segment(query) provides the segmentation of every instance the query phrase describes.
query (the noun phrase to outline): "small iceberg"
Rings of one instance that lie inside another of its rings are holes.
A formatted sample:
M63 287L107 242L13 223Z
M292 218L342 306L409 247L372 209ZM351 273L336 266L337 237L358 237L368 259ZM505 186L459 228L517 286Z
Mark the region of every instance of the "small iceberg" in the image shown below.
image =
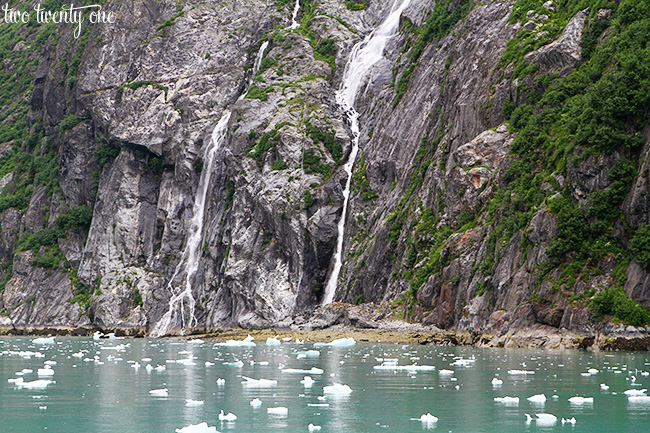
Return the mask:
M226 380L222 378L218 378L217 380L216 378L216 384L219 386L224 386L226 382Z
M153 396L160 397L168 397L168 388L165 388L161 389L154 389L149 391L149 394Z
M240 368L244 366L244 363L240 360L233 362L224 362L223 365L231 366L235 367Z
M535 403L545 403L547 399L545 395L546 394L537 394L539 395L534 395L530 397L527 398L528 401Z
M55 342L55 337L41 337L39 338L34 338L36 339L32 340L32 343L37 344L54 344Z
M476 362L475 361L474 359L461 359L463 358L455 360L452 364L449 365L454 366L460 366L467 367L472 365Z
M495 402L500 403L507 405L518 405L519 403L519 397L514 397L507 396L503 397L495 397L494 400Z
M193 344L203 344L204 342L204 340L200 339L191 339L193 340L189 340L188 343Z
M610 387L604 383L601 383L600 385L600 389L604 391L610 390L609 389Z
M199 424L193 425L189 425L185 427L179 429L175 429L175 433L219 433L216 428L217 427L212 426L208 426L207 421Z
M577 404L575 405L582 404L593 404L594 398L592 397L575 396L568 399L568 401L572 404Z
M638 390L634 389L630 389L625 391L624 390L624 394L629 397L630 396L645 396L646 394L647 389L640 389Z
M418 421L423 422L421 423L430 424L438 422L438 418L429 413L425 414L424 414L419 418L411 418L411 420Z
M234 414L229 412L228 414L224 414L224 412L225 411L221 410L219 415L219 419L220 421L233 422L237 420L237 416Z
M523 370L519 370L515 369L513 370L508 370L508 374L513 375L530 375L536 373L533 371Z
M557 417L555 415L547 413L540 413L536 414L537 418L533 418L528 414L526 412L526 424L530 424L534 420L538 426L548 426L555 425L557 421Z
M353 338L349 337L351 338L342 338L331 341L333 342L327 343L316 343L313 345L317 347L320 346L341 347L348 347L352 346L356 344L356 342Z
M44 389L55 382L51 380L44 379L40 379L29 382L24 382L21 377L20 383L17 381L13 383L19 388L30 389Z
M37 372L37 373L39 377L44 376L53 376L55 371L51 368L39 368Z
M644 395L636 395L634 396L628 396L628 402L631 403L643 403L645 404L650 403L650 396Z
M286 407L270 407L272 408L267 408L267 413L271 415L277 416L284 417L288 416L288 408Z
M352 393L352 389L347 385L343 384L335 383L333 385L325 386L322 391L326 394L344 395L348 395Z
M243 377L241 378L245 380L245 382L241 382L245 385L255 387L269 387L276 386L277 384L277 380L269 379L256 379L245 376L241 376Z
M503 384L503 380L500 379L495 377L495 378L492 379L491 384L495 387L501 386Z
M573 417L569 419L562 418L561 421L561 423L563 426L566 422L566 424L570 424L574 425L576 424L576 420L575 417Z
M281 371L284 373L293 373L308 374L312 374L319 375L324 373L324 370L316 367L312 367L312 368L308 370L302 369L296 369L292 368L284 369Z
M442 375L453 375L454 373L454 371L453 370L443 369L441 370L439 370L439 374Z
M271 337L267 338L266 343L266 345L272 346L276 346L281 344L281 343L277 336L273 337Z
M372 367L376 370L397 371L407 371L411 372L422 371L431 371L435 370L435 366L429 365L418 365L414 364L410 365L395 365L391 362L387 363L383 363L379 365Z
M224 343L216 343L217 346L238 347L253 347L257 344L253 342L254 338L252 336L248 335L245 339L241 340L228 340Z
M186 407L199 407L204 405L204 401L200 400L198 400L186 399Z
M599 371L599 370L594 368L590 368L588 371L588 372L590 375L594 375L600 372Z
M321 426L315 425L311 423L308 426L308 431L311 432L316 432L321 430Z
M310 388L316 382L309 376L304 376L303 380L300 381L300 383L304 385L305 388Z
M262 400L258 399L260 398L256 398L250 401L250 405L255 409L256 409L262 406Z
M292 353L297 356L298 360L299 359L307 357L319 357L321 353L317 350L312 350L314 349L310 350L297 352Z

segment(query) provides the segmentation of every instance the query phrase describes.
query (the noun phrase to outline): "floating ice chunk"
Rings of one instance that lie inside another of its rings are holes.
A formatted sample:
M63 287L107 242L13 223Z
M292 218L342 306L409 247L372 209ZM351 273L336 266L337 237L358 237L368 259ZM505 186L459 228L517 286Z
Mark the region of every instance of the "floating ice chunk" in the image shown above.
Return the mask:
M84 354L84 353L80 351L81 352L79 352L72 354L72 357L79 358L83 358Z
M228 414L224 414L224 412L222 409L219 415L219 420L222 421L233 422L237 420L237 416L234 414L229 412Z
M114 334L116 333L110 333L106 334L102 337L104 338L111 339L109 340L117 339L116 335Z
M458 359L452 363L451 366L462 366L466 367L474 364L476 360L472 359Z
M311 423L308 426L308 430L309 432L313 432L320 431L321 430L321 426L315 425Z
M588 371L589 374L594 375L600 372L599 371L599 370L594 368L590 368Z
M36 380L29 382L20 381L22 382L16 382L15 385L20 388L31 389L44 389L55 382L51 380L42 379Z
M166 371L166 366L164 365L157 365L155 368L155 370L159 372L163 372Z
M574 425L576 424L576 420L575 417L573 417L569 419L562 418L561 421L562 425L564 425L566 423Z
M255 409L256 409L262 406L262 400L258 399L260 398L256 398L250 401L250 405Z
M93 335L93 340L97 341L105 335L97 330Z
M232 366L240 368L244 366L244 363L240 360L233 362L224 362L223 365L225 365Z
M53 366L53 365L57 365L57 362L52 360L48 360L44 362L44 365Z
M271 337L267 338L266 343L268 345L274 346L278 345L282 344L281 343L277 336L273 337Z
M604 383L601 383L600 385L600 389L606 391L607 389L608 391L610 387Z
M24 369L20 371L24 374L34 373L32 369L24 368Z
M353 338L349 337L351 338L342 338L331 341L333 342L327 343L315 343L314 346L321 346L342 347L347 347L352 346L356 344L356 342Z
M39 406L39 409L42 410L47 410L47 406Z
M153 366L152 366L149 364L148 364L145 366L145 370L149 373L153 370Z
M25 380L21 377L17 377L19 378L10 378L8 379L8 383L18 384L22 384L24 381Z
M189 425L185 427L179 429L175 429L175 433L219 433L216 428L217 427L212 426L208 426L207 421L199 424L193 425Z
M123 344L118 344L120 345L112 346L103 346L99 349L104 350L108 350L125 351L127 347L127 345Z
M535 373L534 371L522 370L512 369L514 370L508 370L508 374L513 375L530 375Z
M285 337L283 338L282 339L283 342L288 342L292 340L292 337Z
M308 370L304 369L293 369L295 368L282 369L283 374L284 373L293 373L308 374L312 374L319 375L324 373L324 370L321 369L316 367L312 367L312 368Z
M189 340L188 343L193 344L203 344L204 342L204 340L200 339L191 339L193 340Z
M411 418L411 420L420 421L420 422L428 424L435 423L438 421L438 418L429 413L425 414L424 414L419 418Z
M589 404L593 403L594 399L593 397L574 396L574 397L569 398L568 401L572 404Z
M137 371L140 367L141 365L137 362L136 362L131 365L132 369L133 368Z
M650 403L650 396L644 395L634 395L632 396L628 396L628 402L631 403Z
M310 407L328 407L331 405L328 403L308 403L307 406Z
M527 398L528 401L535 403L545 403L547 399L545 395L546 394L537 394L539 395L534 395L530 397Z
M267 408L267 413L271 415L282 417L284 417L288 416L288 408L286 407L269 407L271 408Z
M352 389L347 385L343 384L335 383L333 385L325 386L322 391L326 394L345 395L352 393Z
M441 370L439 370L439 374L444 375L450 375L454 374L454 372L453 370L443 369Z
M500 403L507 405L518 405L519 403L519 397L514 397L507 396L503 397L495 397L494 400L495 402Z
M586 377L590 377L591 375L591 374L587 372L583 372L582 374L581 372L581 376Z
M149 391L149 394L156 397L168 397L168 388L163 388L161 389L154 389Z
M219 378L216 380L216 384L219 386L224 386L226 382L227 381L223 378Z
M419 371L431 371L435 370L435 366L429 365L418 365L414 364L410 365L396 365L391 362L387 363L384 362L380 365L372 367L376 370L402 371L412 371L410 372Z
M554 425L557 421L557 417L555 415L547 413L539 413L535 415L537 416L536 421L535 419L537 425L541 425L546 426Z
M39 368L37 373L39 377L44 376L53 376L54 374L54 370L50 368L43 368L41 369Z
M305 388L310 388L316 382L309 376L304 376L303 380L300 381L300 383L304 385Z
M206 367L212 366L216 364L212 362L206 361L205 364Z
M277 380L267 379L256 379L245 376L241 376L243 377L241 378L245 380L245 382L241 382L245 385L255 387L269 387L276 386L277 384Z
M200 400L186 399L186 407L198 407L203 406L204 402L205 401Z
M300 359L300 358L309 357L318 357L320 356L320 352L317 350L309 350L305 351L297 352L293 353Z
M257 344L253 342L254 338L252 336L248 335L245 339L241 340L228 340L224 343L216 343L217 346L240 347L253 347Z
M646 395L646 393L647 389L642 389L638 390L634 389L630 389L625 391L624 390L624 394L628 396L642 396Z
M296 338L296 339L295 343L298 344L304 344L304 340L300 340Z
M493 378L491 382L494 387L497 387L502 385L503 384L503 380L500 379L495 377L496 378Z
M36 339L32 340L32 343L37 344L54 344L55 342L55 337L41 337L39 338L34 338Z
M300 353L296 355L297 359L302 359L306 358L306 355L302 353Z

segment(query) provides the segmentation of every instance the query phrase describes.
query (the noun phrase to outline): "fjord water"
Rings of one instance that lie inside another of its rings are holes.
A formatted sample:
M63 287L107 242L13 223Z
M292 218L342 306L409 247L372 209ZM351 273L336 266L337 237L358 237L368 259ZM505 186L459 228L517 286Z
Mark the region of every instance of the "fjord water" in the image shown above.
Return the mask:
M650 379L641 373L650 369L648 353L619 353L467 348L463 347L409 346L361 343L348 347L327 347L286 343L269 347L262 341L254 347L227 347L210 342L192 343L186 341L137 339L93 341L89 338L56 338L54 344L34 344L29 337L2 337L0 341L0 432L173 432L178 428L204 422L222 432L308 432L308 424L323 426L321 432L418 432L426 430L445 432L641 432L650 430L650 403L630 403L623 390L650 388ZM55 381L43 390L18 387L7 380L22 377L25 382L36 380L46 361L55 361L53 376L40 378ZM436 370L412 372L405 370L377 370L378 358L396 358L399 365L434 365ZM555 426L525 425L525 413L543 413L559 416ZM311 388L305 388L300 382L306 374L281 372L287 368L310 370L313 366L322 369L323 374L310 374L315 382ZM336 382L348 385L354 390L348 395L323 395L323 388ZM243 384L242 376L277 380L276 386L260 387ZM412 419L429 412L439 418L438 423L426 425ZM567 399L576 396L595 397L592 405L572 405ZM494 397L520 397L519 406L508 406L494 402ZM287 418L268 415L267 407L288 407ZM220 422L218 416L221 410L234 413L239 418L234 422ZM525 399L540 392L547 396L546 404L534 404ZM168 397L151 396L149 390L168 388ZM561 417L576 417L576 425L560 425ZM248 403L255 398L262 399L262 406L256 410ZM300 356L296 353L315 349L320 356ZM509 375L508 370L535 371L527 375ZM203 405L191 407L185 402L190 399L204 401ZM502 387L494 388L491 382L494 377L503 379ZM165 370L147 369L146 365L165 366ZM136 370L129 361L137 361L141 366ZM609 391L601 390L600 383L609 385ZM467 363L457 362L459 358L475 360ZM225 378L225 384L217 385L217 378ZM24 368L34 371L17 376ZM600 371L584 376L590 368ZM308 404L330 404L326 406L312 406ZM440 373L444 368L454 373Z

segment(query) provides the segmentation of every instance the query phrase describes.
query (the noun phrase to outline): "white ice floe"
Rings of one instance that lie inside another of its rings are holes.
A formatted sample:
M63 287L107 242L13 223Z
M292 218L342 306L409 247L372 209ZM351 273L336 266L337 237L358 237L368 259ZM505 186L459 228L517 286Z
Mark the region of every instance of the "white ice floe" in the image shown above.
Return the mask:
M223 378L220 378L216 379L216 384L219 386L224 386L226 382L227 381Z
M258 408L262 406L262 400L258 399L260 398L256 398L252 400L251 399L250 404L254 409Z
M570 424L574 425L576 424L576 420L575 417L573 417L569 419L562 418L561 421L562 425L566 424Z
M245 339L241 340L228 340L224 343L216 343L217 346L238 347L253 347L257 344L253 342L254 338L252 336L248 335Z
M303 380L300 381L300 383L304 385L305 388L310 388L316 382L309 376L304 376Z
M326 394L343 395L347 395L351 393L352 393L352 389L347 385L343 384L335 383L333 385L325 386L322 391Z
M240 368L244 366L244 363L240 360L233 362L224 362L223 365L225 365L232 366Z
M401 371L431 371L435 370L435 366L429 365L418 365L414 364L410 365L396 365L392 363L381 363L383 364L372 367L376 370Z
M555 415L547 413L540 413L536 414L537 418L533 418L528 414L526 412L526 424L530 424L534 420L538 426L548 426L555 425L557 421L557 417Z
M44 376L53 376L54 374L54 370L51 368L39 368L37 372L37 373L39 377Z
M492 379L491 383L494 387L501 386L503 384L503 380L500 379L495 377L495 378Z
M143 359L142 357L141 362L145 363L153 361L152 360L152 358L146 357L144 358Z
M513 375L530 375L535 373L534 371L524 370L520 370L514 369L512 370L508 370L508 374Z
M34 338L36 339L32 340L32 343L37 344L54 344L55 342L55 337L41 337L39 338Z
M52 366L57 365L57 362L52 360L48 360L44 362L44 365Z
M650 396L644 395L635 395L633 396L628 396L628 402L633 403L646 403L644 404L650 403Z
M266 341L266 344L272 346L280 345L281 343L277 336L273 337L268 337Z
M473 359L458 359L451 363L451 366L461 366L465 367L473 365L475 362L475 360Z
M316 432L321 430L321 426L315 425L311 423L308 426L308 431L311 432Z
M308 403L307 406L310 407L328 407L331 405L328 403Z
M185 427L179 429L179 428L175 429L175 433L219 433L216 428L217 427L212 426L208 426L207 421L199 424L193 425L189 425Z
M241 376L243 377L241 378L245 380L245 382L241 382L245 385L255 387L269 387L276 386L277 384L277 380L269 379L256 379L245 376Z
M223 410L221 410L219 416L219 420L222 421L233 422L237 420L237 416L234 414L229 412L229 413L226 414L225 415Z
M281 341L286 342L290 342L292 339L292 337L285 337L281 339L283 340Z
M193 344L203 344L204 342L204 340L200 339L191 339L193 340L189 340L188 343Z
M168 395L168 388L163 388L161 389L154 389L149 391L149 394L153 396L160 397L167 397Z
M453 375L454 373L454 371L453 370L443 369L441 370L439 370L439 374L444 375Z
M634 389L631 389L624 391L624 394L629 397L630 396L642 396L646 395L646 393L647 389L640 389L638 390Z
M81 352L79 352L72 354L72 357L78 358L82 358L84 357L84 353L80 351Z
M296 352L294 353L297 357L299 359L307 357L319 357L321 353L317 350L308 350L306 351Z
M429 413L425 414L424 414L419 418L411 418L411 420L418 421L428 424L435 423L438 421L438 418L433 415Z
M17 387L23 389L45 389L50 385L55 383L55 381L44 379L40 379L28 382L25 382L21 377L19 381L15 381L14 384Z
M204 405L204 401L200 400L186 399L186 406L189 407L199 407Z
M353 338L349 337L351 338L344 338L333 340L332 342L328 343L315 343L314 346L321 346L342 347L347 347L352 346L356 344L356 342Z
M284 373L291 373L308 374L312 374L319 375L324 373L324 370L321 369L316 367L312 367L312 368L308 370L304 369L296 369L292 368L284 369L280 370Z
M604 383L601 383L600 385L600 389L606 391L607 389L608 391L610 387Z
M101 339L99 338L102 338L104 334L98 331L96 331L93 335L93 340L97 341Z
M267 413L271 415L283 417L286 417L288 414L288 408L286 407L270 407L272 408L267 408Z
M535 403L545 403L547 399L545 395L546 394L537 394L539 395L534 395L530 397L527 398L528 401Z
M509 405L518 405L519 403L519 397L514 397L507 396L503 397L495 397L494 400L495 402L504 404Z
M589 374L594 375L600 372L599 371L599 370L594 368L590 368L588 371Z
M594 398L592 397L575 396L568 399L568 401L572 404L578 405L581 404L592 404L594 400Z
M204 365L207 367L212 366L216 365L215 364L215 363L208 361L206 361Z

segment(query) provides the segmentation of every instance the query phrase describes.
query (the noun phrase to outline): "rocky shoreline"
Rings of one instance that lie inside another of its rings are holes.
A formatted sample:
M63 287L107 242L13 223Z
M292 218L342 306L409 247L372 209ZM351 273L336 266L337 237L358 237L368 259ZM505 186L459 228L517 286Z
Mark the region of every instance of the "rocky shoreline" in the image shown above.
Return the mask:
M299 339L308 342L326 342L350 336L360 343L379 343L486 347L499 348L525 348L624 351L650 351L650 333L647 329L608 325L599 331L579 334L542 325L523 328L497 335L467 330L444 330L434 327L387 317L385 312L371 304L356 306L340 303L335 303L316 310L309 320L296 319L294 324L260 329L231 328L221 329L195 329L182 336L169 336L164 338L197 338L213 341L238 340L250 335L260 343L271 337ZM148 329L141 327L107 328L86 327L0 327L0 335L33 335L88 336L99 330L104 333L113 332L118 336L135 337L146 337Z

